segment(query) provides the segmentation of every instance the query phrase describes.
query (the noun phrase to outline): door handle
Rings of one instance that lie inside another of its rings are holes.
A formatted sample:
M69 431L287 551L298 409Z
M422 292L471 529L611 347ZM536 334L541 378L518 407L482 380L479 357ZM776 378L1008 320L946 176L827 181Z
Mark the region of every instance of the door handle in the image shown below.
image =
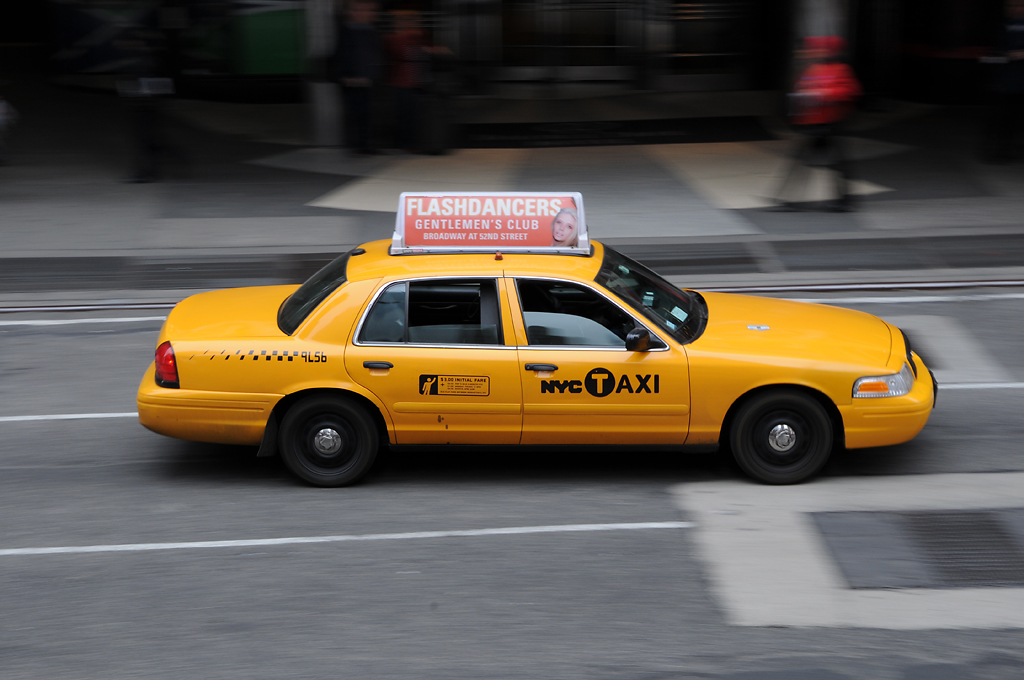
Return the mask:
M385 361L363 361L363 367L369 369L389 369L393 368L393 364L389 362Z
M530 371L537 371L550 372L558 370L558 366L551 364L531 363L525 364L525 370Z

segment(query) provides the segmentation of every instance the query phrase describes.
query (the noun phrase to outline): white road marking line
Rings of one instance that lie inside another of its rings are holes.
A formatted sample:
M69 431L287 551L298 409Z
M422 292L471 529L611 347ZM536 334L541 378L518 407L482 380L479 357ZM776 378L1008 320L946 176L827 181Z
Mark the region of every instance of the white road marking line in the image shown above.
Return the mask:
M52 326L86 324L123 323L158 321L164 321L167 316L153 316L149 317L124 317L50 320L37 319L27 320L6 320L0 321L0 326Z
M810 514L820 512L909 511L1019 508L1024 494L1024 473L984 473L976 474L943 474L818 480L798 486L772 487L734 480L681 485L673 488L677 506L698 519L692 538L707 569L708 578L730 624L746 626L855 627L890 629L981 629L1024 628L1024 587L851 589Z
M885 290L943 290L1003 287L1024 287L1024 280L1004 279L991 279L989 280L927 281L894 281L870 283L866 282L829 284L823 283L724 286L700 289L710 292L722 292L752 294L777 294L789 292L823 292ZM679 274L666 277L672 282L684 288L689 288L687 277Z
M931 296L893 296L889 297L877 296L870 296L839 298L786 298L794 301L812 303L837 304L897 304L986 301L1003 300L1017 300L1024 299L1024 293L1009 293L1003 294L953 295ZM985 284L979 284L980 288Z
M0 549L0 557L7 556L124 552L138 552L168 550L247 547L349 542L492 536L557 533L642 530L692 528L692 523L679 521L589 524L507 527L479 529L328 536L295 537L168 543L151 543Z
M120 413L91 413L8 416L0 417L0 423L13 422L46 421L90 419L125 418L138 418L138 412L122 412ZM940 391L949 390L974 390L997 389L1024 389L1024 382L961 383L940 383L939 387Z
M0 417L0 422L15 422L38 421L65 420L90 419L123 418L138 418L138 412L122 412L120 413L91 413L69 414L37 415L11 416Z
M940 381L939 390L941 391L948 390L972 390L995 389L1024 389L1024 382L988 383L962 383L942 384Z

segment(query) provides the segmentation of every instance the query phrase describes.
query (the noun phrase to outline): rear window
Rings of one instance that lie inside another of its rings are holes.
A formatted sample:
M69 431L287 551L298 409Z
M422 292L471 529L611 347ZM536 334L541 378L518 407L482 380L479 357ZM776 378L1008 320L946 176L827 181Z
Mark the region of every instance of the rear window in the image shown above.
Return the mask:
M354 251L349 251L334 260L316 273L282 303L278 313L278 325L282 332L291 335L307 316L334 291L346 282L347 263Z

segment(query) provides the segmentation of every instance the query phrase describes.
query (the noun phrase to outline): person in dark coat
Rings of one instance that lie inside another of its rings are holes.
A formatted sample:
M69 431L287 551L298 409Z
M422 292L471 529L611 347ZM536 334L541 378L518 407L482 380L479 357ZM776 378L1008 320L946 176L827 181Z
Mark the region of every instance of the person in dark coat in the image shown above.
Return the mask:
M14 107L5 100L3 96L0 96L0 165L7 165L7 147L6 140L8 130L18 121L18 115Z
M361 153L370 153L374 152L370 135L370 112L372 88L379 78L381 66L381 41L374 24L376 13L376 4L365 0L351 0L344 22L339 26L335 53L333 61L335 74L342 86L346 123L347 145Z
M990 147L988 155L993 162L1004 162L1020 158L1020 149L1018 128L1024 109L1024 0L1009 0L1006 4L1006 15L996 40L996 57L988 61L995 63L993 88L994 96L993 124L990 129Z
M394 25L392 33L388 35L385 44L389 62L388 83L394 94L396 121L395 147L413 152L417 149L420 111L429 53L417 13L411 10L398 10L393 13Z
M164 79L158 79L161 47L158 33L154 27L143 25L135 25L127 28L114 44L129 58L122 78L117 81L118 92L130 111L132 122L131 126L133 154L132 169L124 181L131 183L147 183L155 181L157 177L161 152L160 135L160 103L157 96L162 92L154 92L153 83L162 83Z

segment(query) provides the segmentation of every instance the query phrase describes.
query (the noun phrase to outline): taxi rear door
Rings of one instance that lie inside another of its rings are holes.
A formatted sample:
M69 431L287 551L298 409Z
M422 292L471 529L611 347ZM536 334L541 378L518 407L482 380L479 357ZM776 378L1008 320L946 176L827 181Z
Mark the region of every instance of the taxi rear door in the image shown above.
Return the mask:
M425 278L382 284L361 320L345 353L346 368L352 378L375 394L387 407L394 422L396 444L517 444L521 433L521 385L512 330L510 307L501 281L493 277Z
M529 277L506 278L516 336L524 405L522 444L684 444L689 422L689 385L686 353L660 338L649 325L638 321L630 312L594 287L570 281ZM635 327L647 328L655 345L648 351L626 351L625 335Z

